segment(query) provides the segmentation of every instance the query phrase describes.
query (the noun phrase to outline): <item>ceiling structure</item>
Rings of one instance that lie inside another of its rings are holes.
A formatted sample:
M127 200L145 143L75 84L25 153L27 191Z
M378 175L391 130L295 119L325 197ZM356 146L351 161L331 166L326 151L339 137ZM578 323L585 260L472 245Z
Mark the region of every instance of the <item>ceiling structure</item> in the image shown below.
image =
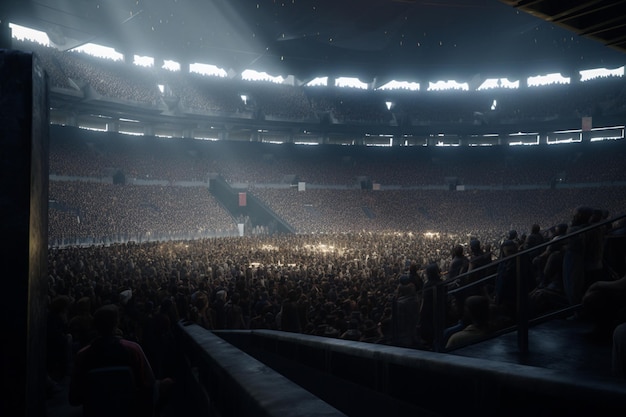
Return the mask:
M248 68L265 71L272 75L295 75L300 81L319 76L355 76L364 81L434 77L445 79L539 73L622 66L626 60L626 18L615 10L625 1L500 0L149 0L25 0L4 3L0 7L0 19L45 31L58 49L66 50L88 42L110 46L131 56L135 54L188 63L200 62L219 66L237 73Z
M573 1L551 0L499 0L504 3L543 20L555 24L573 32L580 36L596 40L606 46L626 54L626 1L620 0L605 1L599 0L579 0Z

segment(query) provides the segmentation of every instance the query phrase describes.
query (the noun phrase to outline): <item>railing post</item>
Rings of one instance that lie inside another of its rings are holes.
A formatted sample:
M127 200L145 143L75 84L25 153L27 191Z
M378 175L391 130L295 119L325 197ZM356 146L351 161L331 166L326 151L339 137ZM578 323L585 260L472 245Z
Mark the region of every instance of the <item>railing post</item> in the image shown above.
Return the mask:
M446 301L447 297L447 286L444 284L440 284L433 287L434 293L434 330L433 351L440 352L443 350L444 346L443 336L445 323L445 313L447 305Z
M523 276L521 268L521 255L516 256L517 306L517 334L518 348L521 353L527 353L529 349L529 323L528 300L528 294L527 277Z

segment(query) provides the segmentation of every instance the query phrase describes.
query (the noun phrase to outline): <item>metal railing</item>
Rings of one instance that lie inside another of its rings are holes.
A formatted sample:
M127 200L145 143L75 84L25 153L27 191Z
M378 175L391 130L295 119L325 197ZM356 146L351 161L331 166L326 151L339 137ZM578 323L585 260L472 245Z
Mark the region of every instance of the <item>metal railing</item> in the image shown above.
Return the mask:
M464 273L460 274L451 280L445 280L439 283L432 288L434 300L434 326L435 332L432 350L439 352L450 351L481 341L494 338L513 331L517 331L517 342L520 353L528 353L529 337L529 328L535 325L558 318L567 317L582 309L582 303L571 304L563 308L556 308L548 312L533 316L529 307L529 292L521 268L521 257L542 250L556 243L565 244L573 238L599 228L608 226L626 217L626 212L609 219L598 222L572 232L568 232L558 238L547 241L531 248L521 250L509 256L493 260L488 264ZM517 292L515 323L512 325L493 330L483 337L472 342L452 349L445 349L444 332L446 328L446 317L449 297L459 294L472 288L486 285L495 281L499 264L515 259L516 265L516 286ZM487 276L465 285L458 286L463 280L482 272L488 272Z

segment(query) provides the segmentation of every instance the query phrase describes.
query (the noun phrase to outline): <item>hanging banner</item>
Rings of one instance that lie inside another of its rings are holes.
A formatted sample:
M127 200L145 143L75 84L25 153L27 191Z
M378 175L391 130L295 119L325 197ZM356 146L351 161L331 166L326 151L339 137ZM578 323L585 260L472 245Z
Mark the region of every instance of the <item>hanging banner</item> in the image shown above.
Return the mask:
M239 195L239 206L241 207L245 207L247 204L247 198L246 192L240 192Z

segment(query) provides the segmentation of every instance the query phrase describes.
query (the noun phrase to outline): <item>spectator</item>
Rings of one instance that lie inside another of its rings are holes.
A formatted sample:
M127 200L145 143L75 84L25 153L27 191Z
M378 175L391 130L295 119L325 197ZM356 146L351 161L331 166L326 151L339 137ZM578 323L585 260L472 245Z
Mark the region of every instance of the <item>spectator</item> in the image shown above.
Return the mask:
M196 323L206 329L211 330L215 329L214 318L214 314L211 308L210 308L208 295L203 291L198 290L195 294L195 297L192 297L193 304L193 313L191 319Z
M552 228L550 239L552 243L546 247L543 251L532 259L533 269L535 272L537 287L542 288L548 287L563 290L563 280L562 276L563 270L563 258L564 242L561 238L567 233L568 224L561 223Z
M527 296L535 288L535 282L531 272L530 262L527 256L520 255L519 264L519 279L523 282L520 288L524 288L525 294L518 294L518 259L511 257L518 252L518 244L511 240L505 240L501 247L502 257L503 261L498 264L497 274L495 280L495 290L493 296L495 311L502 325L510 324L515 322L517 318L518 296Z
M93 325L93 316L91 310L91 299L86 296L80 298L76 303L76 313L69 321L68 326L76 350L81 349L91 342L96 335L95 329Z
M420 299L414 285L406 274L400 277L400 282L397 288L397 294L394 301L394 307L392 315L394 330L393 340L395 345L416 348L420 346L419 337L418 324L420 320Z
M367 319L364 323L361 337L359 341L370 343L379 343L383 337L380 329L378 325L371 319Z
M70 370L72 355L72 349L73 341L68 324L68 316L71 300L69 296L65 295L57 295L50 303L48 310L46 339L48 374L54 381L59 382L63 380Z
M94 314L94 324L99 336L93 342L79 351L76 355L74 367L69 389L69 403L75 406L79 405L88 406L88 372L97 368L117 366L127 366L131 368L136 391L132 395L133 400L133 414L137 416L153 416L155 409L155 404L161 405L171 387L173 380L167 379L160 381L156 381L151 367L141 347L137 343L118 337L116 333L119 317L118 307L114 305L106 305L99 308Z
M542 235L540 225L535 223L531 227L531 232L526 238L521 248L523 250L527 250L535 247L544 243L544 236ZM532 261L535 257L540 253L536 251L533 251L528 254Z
M584 280L585 289L598 280L603 279L605 274L608 272L605 268L604 261L605 239L608 230L607 226L600 226L585 233L585 257L584 262L585 276ZM589 219L589 225L600 223L603 219L604 214L603 210L594 208Z
M583 297L582 302L584 314L590 319L594 326L593 336L600 340L608 340L612 334L617 325L626 321L626 275L616 280L599 280L590 285Z
M443 282L440 269L437 263L432 262L426 266L426 279L423 291L423 296L419 316L419 333L421 340L420 345L427 349L432 349L433 344L435 337L435 325L434 321L435 317L434 309L435 305L435 288Z
M470 249L470 256L468 266L468 272L477 271L468 275L466 280L463 281L463 285L478 281L488 276L489 272L486 267L492 262L491 253L482 249L480 239L472 238L469 245ZM477 296L480 293L487 296L486 290L486 286L474 287L469 292Z
M356 341L360 341L362 337L362 333L359 328L359 322L355 319L351 319L348 324L348 329L342 333L339 337L340 339Z
M618 325L613 331L612 350L612 374L619 378L626 378L626 322L625 322Z
M280 330L292 332L301 332L302 330L299 312L297 303L299 298L298 293L294 290L289 290L286 300L282 303L280 327Z
M452 281L459 275L463 274L468 271L469 265L469 259L464 254L464 246L458 244L453 247L451 252L452 258L446 276L446 280ZM463 315L465 295L462 291L454 294L453 301L454 302L453 309L453 313L458 318ZM455 287L460 286L463 282L459 282L455 284ZM462 279L462 281L466 281L466 279Z
M453 279L457 276L464 273L468 270L469 264L469 260L464 254L464 246L460 245L455 245L451 252L452 258L450 265L448 270L446 279L449 280Z
M464 307L465 309L464 322L468 323L464 328L450 335L446 343L446 349L451 349L467 345L480 340L489 334L491 330L490 323L490 303L488 298L483 296L470 296L465 301Z
M563 257L563 281L565 293L571 305L579 304L582 300L583 295L586 289L585 276L585 266L586 252L587 248L585 246L586 236L580 233L572 237L568 237L564 248ZM580 206L574 210L571 221L567 234L570 235L588 226L593 211L590 207Z
M226 322L226 327L224 328L230 329L239 330L247 328L243 314L242 308L240 304L240 300L241 296L238 292L235 292L230 299L224 306Z

